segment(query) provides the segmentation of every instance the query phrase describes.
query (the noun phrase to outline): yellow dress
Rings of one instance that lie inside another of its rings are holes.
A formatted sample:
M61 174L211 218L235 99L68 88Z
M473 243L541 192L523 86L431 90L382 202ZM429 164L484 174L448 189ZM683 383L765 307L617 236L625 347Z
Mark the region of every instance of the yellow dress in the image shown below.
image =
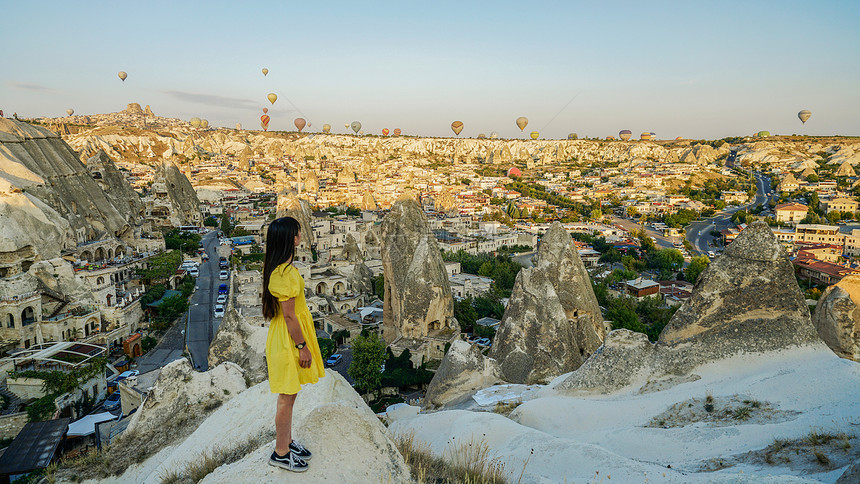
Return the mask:
M304 293L304 280L294 266L285 263L275 268L271 274L268 289L279 302L276 316L271 320L266 341L266 357L268 369L270 389L272 393L287 394L297 394L302 384L318 382L319 378L325 376L324 367L311 314L306 303ZM311 366L307 369L299 366L299 353L285 323L280 303L291 298L295 298L295 312L308 348L312 356Z

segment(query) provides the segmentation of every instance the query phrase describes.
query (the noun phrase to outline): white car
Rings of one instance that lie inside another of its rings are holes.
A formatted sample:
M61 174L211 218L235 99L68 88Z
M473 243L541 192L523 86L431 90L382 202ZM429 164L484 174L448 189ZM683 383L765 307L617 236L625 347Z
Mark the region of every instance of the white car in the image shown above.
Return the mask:
M715 255L714 251L708 251L708 257L712 259L716 257L716 253Z
M227 300L227 296L226 294L222 294L218 296L216 300L216 303L221 304L225 304Z
M214 312L214 316L217 318L223 317L225 312L224 307L223 305L219 304L218 303L215 307Z
M199 277L199 272L197 268L195 267L196 268L192 268L187 272L193 277Z
M219 274L219 280L227 280L229 276L228 275L228 271L225 270L221 270Z

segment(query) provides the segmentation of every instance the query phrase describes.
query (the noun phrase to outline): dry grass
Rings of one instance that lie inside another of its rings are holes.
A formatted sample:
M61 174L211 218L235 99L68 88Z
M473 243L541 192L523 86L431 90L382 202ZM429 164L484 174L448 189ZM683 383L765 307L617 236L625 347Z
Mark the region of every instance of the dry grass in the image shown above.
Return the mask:
M512 402L497 402L493 410L494 413L501 414L506 416L510 414L516 408L523 403L521 400L519 400Z
M504 465L497 460L491 459L489 455L490 451L489 447L483 439L462 444L455 444L443 454L447 459L434 456L429 447L425 444L416 441L413 433L396 439L396 444L401 454L404 458L418 484L508 484L504 471Z
M209 452L200 454L182 469L166 471L159 476L161 484L176 484L195 483L199 482L220 466L236 462L255 450L265 443L271 441L274 437L274 432L267 432L266 434L249 438L242 442L229 448L217 447Z

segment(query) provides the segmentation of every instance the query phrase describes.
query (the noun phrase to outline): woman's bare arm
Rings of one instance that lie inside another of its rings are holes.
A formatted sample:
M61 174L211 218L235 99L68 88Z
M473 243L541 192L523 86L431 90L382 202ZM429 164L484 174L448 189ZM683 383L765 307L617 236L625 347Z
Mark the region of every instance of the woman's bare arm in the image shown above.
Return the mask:
M304 335L303 335L299 321L295 311L296 298L291 298L285 301L280 301L283 316L289 333L296 345L307 342ZM306 346L299 351L300 359L300 366L304 368L310 367L311 361L311 352Z

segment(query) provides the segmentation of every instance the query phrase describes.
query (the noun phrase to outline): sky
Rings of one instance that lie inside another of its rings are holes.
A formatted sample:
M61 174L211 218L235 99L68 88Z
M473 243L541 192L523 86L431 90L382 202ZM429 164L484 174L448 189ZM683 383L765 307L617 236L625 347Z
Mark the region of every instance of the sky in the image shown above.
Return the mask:
M294 130L293 119L304 116L315 132L328 122L334 132L345 132L344 124L358 119L366 133L380 134L383 127L421 136L453 136L450 126L455 119L465 123L461 138L496 132L503 137L523 137L535 129L544 138L617 136L619 130L656 133L659 139L688 138L716 139L767 130L775 134L860 135L860 1L604 1L264 2L208 1L76 2L5 2L0 27L6 46L0 58L0 109L23 117L62 116L69 107L80 115L121 111L131 101L150 106L156 115L189 119L195 116L208 119L211 125L258 129L263 107L269 107L270 130ZM803 126L796 116L801 109L812 110L812 118ZM520 115L530 119L524 134L514 124ZM272 91L280 97L273 106L265 98ZM129 74L124 83L116 75L121 69Z

